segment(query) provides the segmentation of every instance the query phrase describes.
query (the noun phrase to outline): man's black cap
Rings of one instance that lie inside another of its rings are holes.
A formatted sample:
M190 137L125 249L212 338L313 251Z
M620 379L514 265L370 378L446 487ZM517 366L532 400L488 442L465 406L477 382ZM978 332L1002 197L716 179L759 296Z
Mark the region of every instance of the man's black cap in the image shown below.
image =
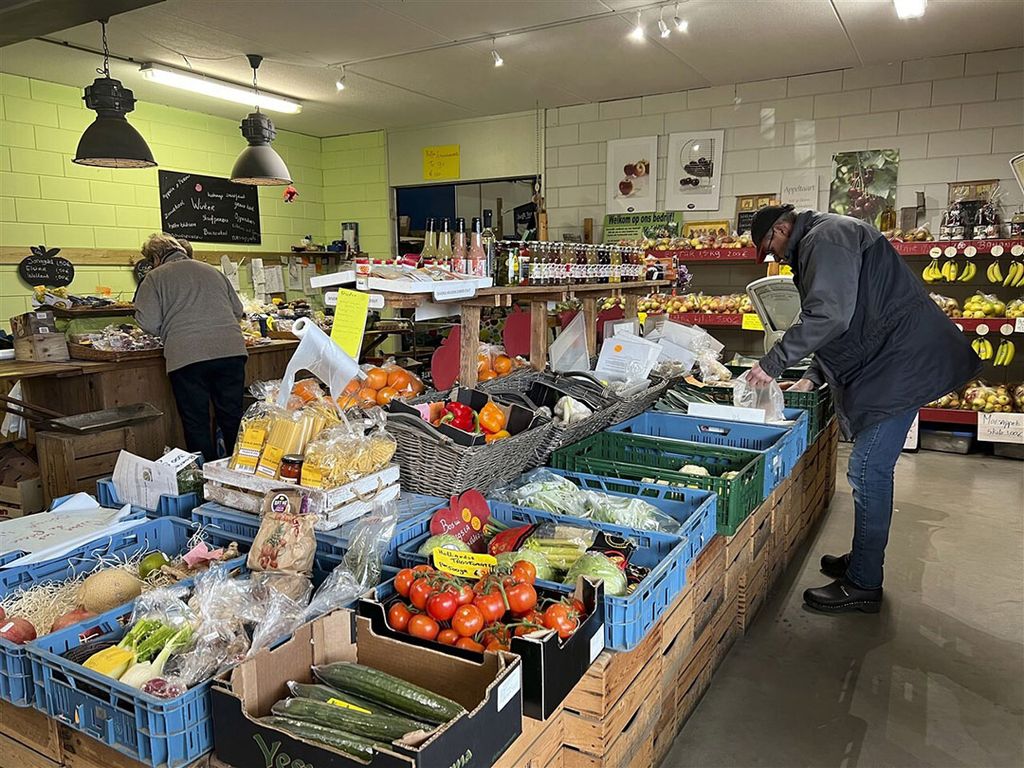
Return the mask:
M794 210L794 206L790 204L778 206L767 206L758 210L753 217L751 225L751 240L757 251L758 260L764 257L761 251L762 242L780 216Z

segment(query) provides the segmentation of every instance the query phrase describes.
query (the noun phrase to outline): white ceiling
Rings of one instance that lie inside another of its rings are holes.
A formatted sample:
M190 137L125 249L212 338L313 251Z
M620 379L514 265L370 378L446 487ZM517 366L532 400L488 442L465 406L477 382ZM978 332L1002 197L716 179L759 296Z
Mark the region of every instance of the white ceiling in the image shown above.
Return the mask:
M259 73L263 88L300 99L305 104L301 115L273 115L278 127L322 136L597 101L814 72L898 60L1024 45L1024 0L930 0L925 18L907 22L897 20L891 0L691 0L679 3L679 13L689 21L689 32L660 39L655 28L659 12L648 0L196 0L169 0L111 18L108 35L112 53L139 62L158 62L245 84L251 79L244 53L259 53L267 57ZM82 86L93 80L97 56L33 39L0 49L0 71ZM235 118L240 107L142 80L134 63L112 62L112 70L140 99ZM89 24L51 34L48 38L94 49L99 45L99 25ZM640 44L626 38L641 6L648 37ZM346 91L337 94L334 84L339 72L328 65L346 64ZM501 69L491 66L491 36L506 63ZM674 3L664 3L666 22L674 15Z

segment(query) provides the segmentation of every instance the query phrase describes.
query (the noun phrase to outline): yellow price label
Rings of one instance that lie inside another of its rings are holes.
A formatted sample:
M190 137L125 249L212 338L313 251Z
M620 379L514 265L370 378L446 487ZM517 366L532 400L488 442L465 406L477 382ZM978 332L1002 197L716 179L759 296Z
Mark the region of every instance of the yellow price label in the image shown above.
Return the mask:
M478 578L483 571L493 569L497 564L496 558L488 554L459 551L437 548L432 552L435 567L440 571L463 578Z
M428 181L432 180L455 179L460 178L460 144L429 146L423 148L423 178Z
M745 330L764 331L764 326L761 320L757 314L747 313L743 313L741 327Z
M350 710L369 715L374 713L369 710L335 698L328 698L327 703L341 708Z

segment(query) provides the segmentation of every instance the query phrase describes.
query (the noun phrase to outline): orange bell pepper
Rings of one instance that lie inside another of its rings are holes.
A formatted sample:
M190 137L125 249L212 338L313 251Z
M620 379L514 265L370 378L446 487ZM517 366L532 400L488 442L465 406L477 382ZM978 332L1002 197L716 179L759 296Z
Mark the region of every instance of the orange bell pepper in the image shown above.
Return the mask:
M510 437L510 433L506 429L502 429L494 433L486 434L485 437L485 442L489 444L498 440Z
M494 434L504 430L507 424L507 418L500 408L492 402L489 402L479 410L479 423L482 430L488 434Z

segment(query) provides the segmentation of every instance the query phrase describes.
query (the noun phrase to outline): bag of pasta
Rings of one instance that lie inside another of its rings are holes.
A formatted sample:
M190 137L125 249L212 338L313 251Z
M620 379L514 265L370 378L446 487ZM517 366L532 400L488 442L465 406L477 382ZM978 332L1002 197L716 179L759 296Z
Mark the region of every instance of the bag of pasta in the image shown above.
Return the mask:
M269 391L274 388L274 382L253 382L249 391L256 400L246 411L241 421L229 466L233 470L254 475L269 433L273 414L278 409L270 403Z
M354 427L340 426L326 430L307 446L302 470L301 481L302 486L313 488L332 489L382 470L391 462L397 447L396 441L384 428L382 415L372 420L374 425L367 434Z

